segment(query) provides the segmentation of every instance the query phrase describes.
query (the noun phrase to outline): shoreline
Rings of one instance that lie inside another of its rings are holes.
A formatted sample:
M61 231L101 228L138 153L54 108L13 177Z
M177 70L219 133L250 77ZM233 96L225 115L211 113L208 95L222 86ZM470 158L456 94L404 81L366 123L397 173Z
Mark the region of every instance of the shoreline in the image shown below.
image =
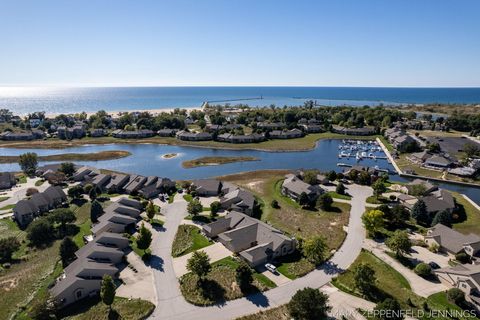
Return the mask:
M301 138L282 140L269 140L264 142L240 144L235 144L213 141L203 141L193 142L185 141L174 138L156 137L141 139L119 139L110 137L94 138L84 138L70 141L55 139L32 141L10 141L4 142L0 141L0 148L19 149L65 149L77 147L93 145L126 144L155 144L162 145L213 149L222 150L240 150L270 152L305 152L310 151L316 148L319 141L324 140L339 140L343 139L360 140L375 140L378 135L366 136L353 136L331 133L324 133L312 134Z
M180 107L145 109L123 110L115 110L105 111L108 115L112 116L116 116L121 113L126 113L126 112L130 113L135 112L148 112L153 115L157 115L161 113L171 113L176 109L185 110L188 112L195 110L200 111L204 109L200 106L201 107ZM49 112L44 115L48 118L53 118L62 114L76 114L74 113ZM86 113L88 117L97 113L102 109L95 111L90 111L84 113ZM85 112L84 111L81 111L77 113Z
M37 156L38 162L70 161L98 161L115 160L133 155L129 152L120 150L118 151L104 151L89 153L67 153L57 154L42 156ZM19 156L5 156L1 155L0 158L0 164L6 164L17 163L19 160Z

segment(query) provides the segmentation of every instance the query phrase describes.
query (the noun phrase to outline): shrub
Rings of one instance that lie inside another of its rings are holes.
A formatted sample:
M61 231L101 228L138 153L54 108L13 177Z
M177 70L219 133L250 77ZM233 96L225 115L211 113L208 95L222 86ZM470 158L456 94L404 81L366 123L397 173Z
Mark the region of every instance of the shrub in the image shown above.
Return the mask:
M414 270L416 274L422 277L427 277L431 275L431 268L428 264L424 263L419 263L415 268Z
M460 252L455 255L455 259L461 263L463 264L471 262L470 261L470 257L464 252Z
M452 288L447 291L447 297L449 301L454 303L458 305L463 303L465 300L465 295L463 291L457 288Z
M271 201L271 207L276 209L280 208L278 201L274 199L274 200Z
M38 189L34 188L28 188L26 191L26 195L27 197L39 192Z

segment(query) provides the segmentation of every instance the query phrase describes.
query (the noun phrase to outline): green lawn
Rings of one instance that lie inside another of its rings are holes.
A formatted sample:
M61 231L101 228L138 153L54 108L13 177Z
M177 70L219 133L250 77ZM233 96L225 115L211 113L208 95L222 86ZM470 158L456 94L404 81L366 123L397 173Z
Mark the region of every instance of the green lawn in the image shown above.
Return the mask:
M298 203L291 199L282 195L280 191L282 182L285 174L290 172L285 170L261 170L263 171L248 172L221 177L222 181L228 181L248 189L253 192L262 208L261 220L268 223L289 235L297 237L308 238L314 235L322 235L325 239L330 249L336 249L342 244L346 235L343 228L348 222L351 205L337 202L333 203L333 210L328 212L320 210L310 210L302 209ZM277 209L271 208L271 203L274 199L278 201L281 208Z
M131 299L116 297L111 309L114 309L113 317L109 317L109 312L108 307L101 302L95 303L95 304L82 307L81 305L68 308L68 312L73 315L67 318L71 320L108 320L112 319L133 320L142 320L148 318L155 308L155 305L148 301L137 299Z
M262 275L254 272L252 286L243 293L235 283L236 275L236 269L239 263L234 258L228 257L212 264L212 270L204 281L203 287L198 286L198 278L191 273L184 275L180 280L180 286L182 293L187 301L196 305L209 305L223 301L236 299L255 292L264 291L275 286L269 279Z
M288 310L287 305L282 305L282 306L269 309L235 319L236 320L291 320L292 318L289 314Z
M14 208L15 206L15 204L9 204L11 205L7 205L0 208L0 210L10 210Z
M35 186L40 186L44 184L45 182L45 180L39 180L35 182Z
M352 197L350 195L344 194L343 195L333 191L328 192L326 193L329 194L332 198L336 199L351 200Z
M173 193L173 194L169 196L168 201L168 203L171 203L169 204L173 203L175 195L178 193L177 192Z
M293 280L297 278L305 275L314 270L315 266L314 264L308 261L304 258L297 252L297 253L291 255L283 258L280 263L277 267L278 272L279 272L288 278Z
M76 224L78 225L80 229L78 233L73 237L73 241L76 243L79 248L84 246L84 242L83 237L87 235L91 234L91 226L92 224L90 218L90 213L91 203L87 202L80 207L73 205L72 204L71 208L74 212L77 218Z
M382 197L378 197L374 195L370 196L366 199L366 203L373 204L381 204L388 203L388 200L386 198Z
M198 227L190 225L180 225L175 236L172 248L172 257L178 257L200 249L212 244L214 243L201 234L201 231Z
M194 199L193 198L191 194L184 194L183 197L184 200L188 202L190 202Z
M465 234L474 233L480 236L480 211L476 208L462 196L459 193L453 192L452 193L455 198L457 204L458 204L460 211L464 211L466 215L466 220L462 222L453 225L453 229Z
M27 182L27 178L24 174L20 174L22 175L17 176L18 182L19 184L23 184Z
M431 310L445 310L449 308L453 308L458 310L459 308L446 301L445 293L436 294L426 299L413 293L407 280L397 271L371 253L363 250L347 271L332 280L332 284L341 290L377 303L386 298L394 298L399 302L404 310L411 310L415 312L419 310L423 310L423 305L426 300ZM375 271L376 283L376 288L372 294L364 297L356 288L354 282L353 269L361 263L367 264ZM449 319L441 317L429 317L428 312L425 312L425 316L419 319ZM409 298L413 305L407 304Z
M0 197L0 202L1 202L5 201L9 199L9 197L3 196Z

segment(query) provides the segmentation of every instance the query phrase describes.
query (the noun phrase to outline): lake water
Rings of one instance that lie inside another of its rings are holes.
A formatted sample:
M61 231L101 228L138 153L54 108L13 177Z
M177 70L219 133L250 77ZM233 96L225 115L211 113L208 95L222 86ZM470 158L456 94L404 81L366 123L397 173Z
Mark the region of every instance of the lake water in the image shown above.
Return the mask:
M344 158L338 159L338 146L341 140L320 140L313 150L298 152L273 152L250 150L231 150L151 144L125 144L89 145L59 150L39 149L22 149L0 148L0 155L17 155L27 152L35 152L39 155L47 155L63 153L86 153L110 150L124 150L133 154L128 157L114 160L102 161L76 161L77 163L124 172L168 177L175 180L206 178L241 172L268 169L283 169L316 168L323 171L332 170L339 172L343 169L337 166L338 162L353 164L357 163L354 158L348 159ZM261 160L257 161L232 163L216 166L209 166L186 169L182 167L182 161L193 159L205 156L252 156ZM480 189L470 188L447 184L441 184L444 188L467 194L472 199L480 204ZM357 164L365 166L373 166L377 165L381 168L393 170L392 166L385 160L364 159ZM0 164L0 171L20 171L18 164ZM169 159L161 158L166 153L178 153L177 157ZM408 181L398 176L391 176L394 181Z
M263 100L245 100L231 103L244 103L254 106L266 106L273 104L278 106L289 105L302 105L304 101L311 99L316 100L318 104L333 106L344 105L351 105L355 106L404 103L426 103L430 102L451 103L473 103L480 102L480 88L373 88L351 87L133 87L111 88L47 88L25 87L0 87L0 107L9 109L18 114L25 114L35 111L44 111L48 113L74 113L83 111L94 112L101 109L109 111L125 110L156 109L179 107L200 107L204 101L223 101L233 99L243 99L263 97Z

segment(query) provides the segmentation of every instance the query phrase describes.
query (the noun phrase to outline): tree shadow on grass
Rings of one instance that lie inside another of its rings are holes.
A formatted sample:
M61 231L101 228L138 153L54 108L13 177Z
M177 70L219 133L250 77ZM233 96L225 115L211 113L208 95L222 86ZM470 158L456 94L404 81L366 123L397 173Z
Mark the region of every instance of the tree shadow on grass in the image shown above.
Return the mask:
M217 305L224 305L225 303L225 296L226 292L225 290L217 281L209 279L205 279L198 283L198 286L203 298L206 300L212 301Z

